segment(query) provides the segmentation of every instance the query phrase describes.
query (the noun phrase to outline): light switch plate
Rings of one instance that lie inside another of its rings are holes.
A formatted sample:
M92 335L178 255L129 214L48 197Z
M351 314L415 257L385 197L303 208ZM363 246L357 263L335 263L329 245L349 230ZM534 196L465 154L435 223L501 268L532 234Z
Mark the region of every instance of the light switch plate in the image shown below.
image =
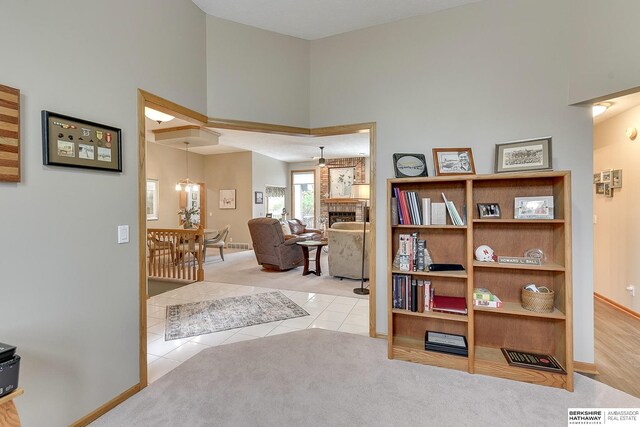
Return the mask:
M118 228L118 244L130 243L129 242L129 226L127 225L119 225Z

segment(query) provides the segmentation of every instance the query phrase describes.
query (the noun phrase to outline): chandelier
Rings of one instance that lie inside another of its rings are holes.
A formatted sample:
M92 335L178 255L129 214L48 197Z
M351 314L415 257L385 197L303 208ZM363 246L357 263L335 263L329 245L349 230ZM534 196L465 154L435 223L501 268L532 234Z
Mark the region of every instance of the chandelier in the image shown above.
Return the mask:
M188 164L188 148L189 142L185 141L186 165L186 179L182 179L178 181L175 187L175 191L184 191L189 192L198 190L199 186L196 182L194 182L189 179Z

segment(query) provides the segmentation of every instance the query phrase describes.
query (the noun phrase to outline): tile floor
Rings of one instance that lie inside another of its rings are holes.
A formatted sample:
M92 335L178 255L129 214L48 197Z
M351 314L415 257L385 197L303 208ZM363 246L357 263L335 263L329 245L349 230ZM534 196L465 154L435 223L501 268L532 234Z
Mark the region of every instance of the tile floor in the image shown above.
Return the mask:
M307 311L308 316L229 330L177 340L164 341L166 306L236 296L275 291L275 289L209 282L197 282L181 288L152 297L147 302L147 355L149 384L153 382L199 352L209 347L221 345L309 328L321 328L368 336L369 308L369 300L365 299L284 290L280 291Z

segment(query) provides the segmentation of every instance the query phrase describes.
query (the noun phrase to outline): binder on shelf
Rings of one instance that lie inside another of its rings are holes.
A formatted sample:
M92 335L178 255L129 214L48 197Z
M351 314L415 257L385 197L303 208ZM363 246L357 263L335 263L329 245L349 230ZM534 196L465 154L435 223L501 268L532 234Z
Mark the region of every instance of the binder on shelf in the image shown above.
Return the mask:
M435 295L433 299L433 310L442 312L460 314L467 314L468 312L466 304L466 301L464 297L453 297L449 296Z
M447 199L444 193L441 193L442 197L445 202L446 207L450 217L453 224L459 226L463 225L462 220L453 202Z
M390 204L391 212L390 211L391 217L391 226L395 226L399 224L398 208L398 202L396 197L392 197L391 200Z

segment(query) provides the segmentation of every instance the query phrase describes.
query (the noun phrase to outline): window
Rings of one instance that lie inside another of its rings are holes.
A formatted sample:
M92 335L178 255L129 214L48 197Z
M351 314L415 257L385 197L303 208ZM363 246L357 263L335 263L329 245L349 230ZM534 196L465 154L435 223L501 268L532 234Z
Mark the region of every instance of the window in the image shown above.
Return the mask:
M158 211L158 180L152 179L147 179L146 196L146 214L147 220L159 220Z
M266 212L267 214L271 214L273 218L279 219L283 219L283 211L285 207L285 195L286 187L265 186Z
M299 171L297 172L292 172L292 218L297 218L310 227L316 227L315 208L315 171Z

